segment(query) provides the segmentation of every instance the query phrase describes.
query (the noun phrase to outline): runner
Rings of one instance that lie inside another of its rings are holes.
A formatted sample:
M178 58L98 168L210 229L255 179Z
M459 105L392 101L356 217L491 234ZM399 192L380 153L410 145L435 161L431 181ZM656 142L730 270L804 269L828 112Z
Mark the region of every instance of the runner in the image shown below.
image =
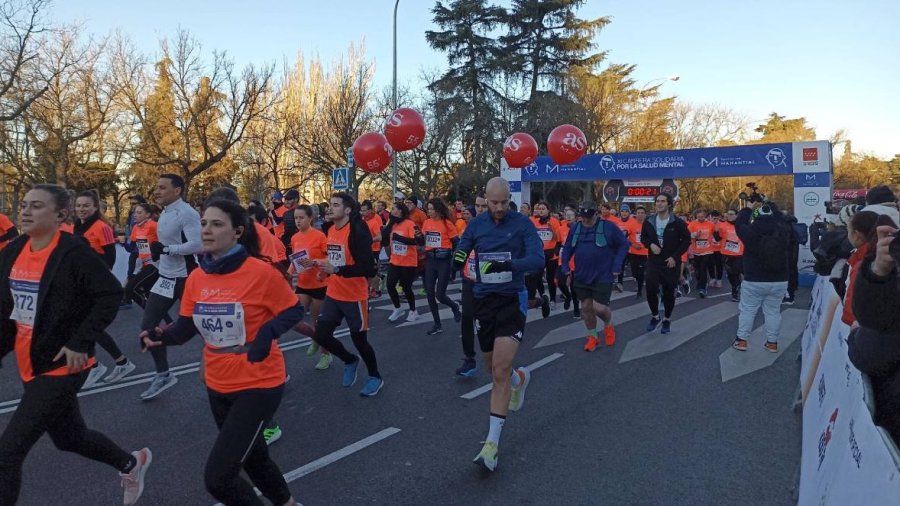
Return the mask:
M559 268L557 272L557 283L564 297L564 309L568 310L572 305L573 309L573 318L577 319L581 319L580 304L578 298L574 296L573 278L563 273L562 264L562 257L559 255ZM561 237L567 238L569 233L578 221L573 205L566 205L564 212L565 219L561 224ZM574 272L575 268L575 264L574 257L570 257L568 264L567 272Z
M102 219L99 208L99 198L95 191L85 191L78 195L75 203L76 221L74 231L74 236L83 238L94 252L98 254L111 271L115 264L116 256L116 241L111 227ZM109 368L97 360L95 367L91 369L87 379L84 383L83 388L91 388L101 381L111 383L119 380L134 370L136 366L130 361L117 345L115 340L104 330L98 335L97 342L115 361L114 371L104 378Z
M326 275L320 273L316 267L305 267L301 261L305 258L317 261L327 260L327 240L324 233L311 226L315 215L309 205L299 205L294 212L294 218L299 230L292 238L291 268L297 273L297 286L295 291L302 305L310 310L313 326L317 325L322 305L326 292ZM314 369L319 370L325 370L329 368L333 360L332 355L322 348L320 358ZM306 352L307 356L312 356L321 349L316 342L312 341Z
M270 457L262 433L263 426L276 412L282 398L286 374L283 354L275 340L303 319L304 311L282 273L261 257L258 238L246 212L239 204L225 200L215 200L207 203L202 222L202 239L204 254L199 268L191 273L185 284L178 320L165 330L158 328L140 333L142 343L150 349L183 344L199 333L205 341L203 353L204 379L211 410L219 432L206 463L204 480L207 491L216 499L228 504L262 504L252 487L256 487L275 505L296 505L280 470ZM241 476L245 471L252 484Z
M721 212L712 209L709 213L709 221L713 224L714 230L712 242L713 253L708 265L708 270L709 278L708 286L712 288L722 288L723 268L723 257L721 252L722 246L721 237L715 231L721 221Z
M393 205L391 220L388 225L384 228L382 241L389 246L390 256L387 279L387 290L394 308L388 320L395 323L402 317L403 311L400 304L400 298L397 289L398 284L402 289L408 305L407 322L412 322L417 320L419 316L416 309L415 296L412 286L416 276L417 262L417 245L424 245L424 237L420 230L410 218L409 211L405 204L398 202Z
M542 313L546 309L545 318L549 316L549 302L556 303L556 273L559 262L559 251L565 239L560 230L559 220L551 217L549 204L545 201L540 201L534 207L534 216L530 218L537 230L538 235L542 242L545 261L544 272L546 279L549 295L549 299L542 295ZM537 281L540 285L540 290L543 294L542 280L538 276Z
M334 331L343 319L347 320L351 338L368 371L369 377L360 393L363 396L374 396L382 389L384 382L378 371L376 355L367 338L368 325L367 280L378 271L371 250L371 236L359 213L356 201L348 193L334 193L331 202L333 224L327 232L327 260L304 259L301 264L305 267L317 267L319 271L330 275L322 308L316 327L314 339L323 348L344 362L345 366L342 382L343 387L351 387L356 381L360 357L350 353L334 336Z
M412 195L411 197L406 199L404 203L408 209L409 213L409 219L413 221L417 227L421 230L427 217L427 214L419 208L421 202L416 195Z
M272 208L269 212L269 217L272 224L272 229L276 237L280 239L283 235L284 231L284 225L283 220L284 214L287 210L284 206L283 199L283 195L281 191L276 190L272 195L271 200L272 204Z
M159 218L157 227L158 241L150 244L151 259L157 263L159 274L151 289L144 308L144 314L140 328L145 331L155 329L168 313L170 309L181 297L188 274L197 265L193 255L202 251L200 218L196 210L182 199L185 188L184 180L176 174L162 174L159 179L154 194L158 204L164 208ZM149 387L139 396L143 400L150 400L177 383L177 377L169 371L166 347L156 347L151 349L156 371L154 378Z
M634 242L633 233L633 224L637 221L631 218L631 210L627 203L622 203L618 217L611 216L609 221L612 221L622 231L626 238L630 243ZM627 256L618 271L618 278L613 286L616 291L620 293L624 292L624 272Z
M606 346L614 346L616 335L609 306L613 284L630 246L630 242L615 223L610 220L599 220L597 216L597 205L592 201L585 201L580 205L579 212L582 221L576 224L569 233L562 251L562 267L567 275L573 277L574 295L581 303L583 321L588 331L588 335L584 350L592 353L600 342L598 338L597 317L603 320ZM568 270L569 259L574 257L579 269L574 273Z
M296 233L297 229L296 225L293 220L294 216L294 211L299 203L299 192L295 189L290 189L284 195L284 207L279 209L284 209L282 216L280 235L276 234L285 246L287 250L290 246L291 238Z
M274 236L264 224L269 219L265 209L258 206L252 205L247 208L248 215L256 231L256 234L259 239L260 252L263 257L268 259L272 263L278 265L287 270L288 262L285 245ZM239 204L239 200L234 202Z
M13 241L0 255L0 357L14 351L24 389L19 405L0 437L0 504L13 506L17 501L21 485L23 463L31 449L46 432L56 447L111 466L119 471L124 489L124 505L134 505L142 494L146 472L152 461L151 450L144 448L129 454L102 434L86 428L76 395L88 377L88 369L95 364L94 345L106 327L114 320L122 295L121 285L111 272L83 241L57 230L69 213L70 194L61 186L38 184L28 191L22 202L19 220L24 236Z
M707 220L707 214L705 210L699 209L694 212L694 220L688 224L688 229L691 234L692 242L691 248L693 255L693 261L694 273L697 278L697 286L700 298L706 298L709 265L713 258L714 247L713 243L714 225Z
M476 264L473 251L471 252L465 264L461 270L462 274L461 293L461 339L464 356L463 363L456 371L456 375L464 377L473 377L477 371L477 364L475 358L475 351L474 298L473 289L476 278ZM475 205L470 212L474 212L474 217L486 211L488 205L483 195L479 194L475 200ZM466 229L471 221L467 222Z
M519 212L523 215L530 218L532 214L532 210L530 204L527 202L523 202L519 208Z
M675 304L675 291L681 269L681 256L686 253L691 244L691 235L684 221L671 214L673 199L670 194L658 194L655 200L656 214L648 218L644 223L641 234L642 244L649 250L647 263L646 280L647 300L651 313L651 318L646 328L647 332L652 332L660 325L659 310L659 291L661 287L664 310L662 321L661 333L666 334L670 332L671 324L670 320Z
M718 223L717 230L720 237L722 246L721 253L723 256L729 282L731 289L731 300L738 303L740 290L742 274L742 258L744 250L744 246L736 232L735 225L735 221L737 217L737 211L733 209L729 209L725 215L726 220Z
M367 200L360 203L361 214L369 230L372 237L372 244L371 248L375 259L378 260L381 250L382 230L383 222L373 209L372 202ZM381 284L381 276L377 273L369 280L369 298L376 298L381 296L380 286Z
M466 263L469 253L474 251L477 260L476 281L474 286L476 327L487 370L491 371L493 383L491 392L489 430L486 440L474 462L491 471L497 468L499 438L509 411L518 411L524 404L525 394L530 378L530 372L523 368L513 369L512 364L524 334L526 319L524 273L538 270L543 264L542 245L534 225L523 215L509 210L510 196L509 182L496 176L487 183L486 194L489 212L478 216L468 225L453 259L459 268Z
M13 239L19 234L18 229L6 215L0 213L0 251Z
M629 263L632 275L636 281L637 291L636 297L640 299L643 295L644 280L648 251L641 241L641 237L643 225L646 219L646 209L640 205L635 208L634 217L627 222L631 244L627 258L627 262Z
M440 198L433 198L427 204L429 218L425 221L422 230L426 253L424 281L429 307L434 323L432 327L427 331L425 335L435 335L443 332L441 321L438 309L438 300L446 306L450 307L456 322L461 322L461 313L458 305L448 297L446 293L453 267L452 262L452 253L458 242L457 230L451 219L451 212Z

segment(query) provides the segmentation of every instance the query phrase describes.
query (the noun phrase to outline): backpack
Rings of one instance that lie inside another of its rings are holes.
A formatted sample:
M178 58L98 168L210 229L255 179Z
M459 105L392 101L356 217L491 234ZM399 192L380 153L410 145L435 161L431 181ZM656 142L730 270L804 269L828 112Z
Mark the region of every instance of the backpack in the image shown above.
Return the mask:
M595 234L595 245L599 247L606 247L608 244L605 234L605 227L603 224L602 220L598 220L597 225L597 231ZM581 222L577 222L571 234L573 234L572 239L571 246L574 250L581 232L583 226Z
M761 253L758 258L762 266L765 270L776 271L784 268L788 261L788 250L791 240L791 232L787 229L786 224L777 223L774 232L770 234L761 235L759 241L759 250Z

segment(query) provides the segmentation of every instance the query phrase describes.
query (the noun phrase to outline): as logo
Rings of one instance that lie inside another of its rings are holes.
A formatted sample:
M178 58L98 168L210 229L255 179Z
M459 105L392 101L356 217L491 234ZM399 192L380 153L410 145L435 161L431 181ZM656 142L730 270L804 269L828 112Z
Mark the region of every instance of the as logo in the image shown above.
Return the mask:
M504 144L505 147L513 151L518 151L522 144L521 140L515 137L510 136Z
M584 136L577 135L571 132L566 134L563 140L563 145L571 147L577 151L581 151L585 150L586 146L586 140Z
M388 126L393 127L397 127L401 126L402 121L403 117L403 112L396 112L392 114L388 121Z

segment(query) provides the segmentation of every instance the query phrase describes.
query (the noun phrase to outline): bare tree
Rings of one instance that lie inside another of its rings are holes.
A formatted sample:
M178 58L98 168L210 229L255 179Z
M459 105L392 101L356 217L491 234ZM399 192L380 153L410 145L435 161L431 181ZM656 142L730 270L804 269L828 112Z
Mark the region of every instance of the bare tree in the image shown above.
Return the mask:
M22 115L27 108L48 89L47 79L54 76L40 73L34 66L38 56L39 42L36 37L45 30L42 18L42 10L50 3L46 0L4 0L0 5L0 122L9 121Z

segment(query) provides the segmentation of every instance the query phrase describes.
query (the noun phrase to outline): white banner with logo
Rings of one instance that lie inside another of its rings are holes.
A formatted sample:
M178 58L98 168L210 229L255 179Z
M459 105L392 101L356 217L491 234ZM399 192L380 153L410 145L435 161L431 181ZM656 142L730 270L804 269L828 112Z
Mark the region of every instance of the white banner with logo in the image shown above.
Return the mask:
M813 303L807 328L802 338L803 356L801 379L804 399L802 448L799 505L897 504L900 497L900 472L869 412L862 376L848 359L847 342L850 328L839 319L843 309L827 278L821 277L815 282Z

